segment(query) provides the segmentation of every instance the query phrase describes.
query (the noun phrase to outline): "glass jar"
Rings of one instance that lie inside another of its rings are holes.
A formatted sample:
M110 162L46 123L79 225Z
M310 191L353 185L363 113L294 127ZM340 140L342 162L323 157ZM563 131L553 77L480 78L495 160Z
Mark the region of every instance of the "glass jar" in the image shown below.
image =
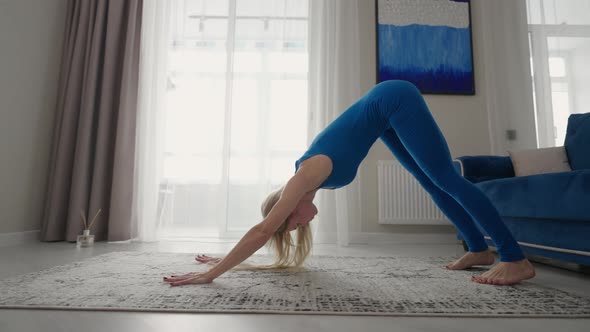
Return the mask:
M92 247L94 243L94 239L95 235L90 235L90 230L86 229L84 229L82 234L77 236L77 247L79 248Z

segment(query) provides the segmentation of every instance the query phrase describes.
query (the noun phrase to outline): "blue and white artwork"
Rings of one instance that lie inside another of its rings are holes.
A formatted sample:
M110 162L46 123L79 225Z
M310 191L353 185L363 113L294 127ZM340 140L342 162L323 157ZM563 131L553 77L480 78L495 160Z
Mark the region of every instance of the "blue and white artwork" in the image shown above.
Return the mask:
M395 79L406 80L415 84L423 93L444 94L475 94L473 67L470 18L470 4L468 0L377 0L378 82Z

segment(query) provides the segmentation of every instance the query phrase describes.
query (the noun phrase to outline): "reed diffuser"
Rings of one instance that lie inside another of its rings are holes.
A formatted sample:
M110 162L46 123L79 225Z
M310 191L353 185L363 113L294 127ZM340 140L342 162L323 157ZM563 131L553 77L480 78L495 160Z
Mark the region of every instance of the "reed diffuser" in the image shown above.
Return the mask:
M78 248L83 247L89 247L93 246L94 242L94 235L90 234L90 230L97 218L101 211L101 209L99 209L89 224L88 225L86 217L82 211L80 213L84 227L83 233L82 234L77 236L77 246Z

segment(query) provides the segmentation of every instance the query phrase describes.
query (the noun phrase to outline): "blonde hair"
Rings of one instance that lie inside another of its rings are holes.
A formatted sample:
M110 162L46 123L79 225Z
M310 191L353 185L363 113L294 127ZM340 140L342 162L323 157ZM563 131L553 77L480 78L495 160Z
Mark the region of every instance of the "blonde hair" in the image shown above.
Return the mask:
M309 225L299 226L296 230L296 239L293 239L292 235L287 231L288 223L286 218L281 225L266 244L266 245L273 248L276 255L275 263L268 265L254 265L242 263L232 269L235 270L256 270L277 269L300 270L304 262L311 252L312 246L312 234ZM281 196L284 186L282 186L268 195L261 205L261 212L263 217L266 218ZM218 263L207 263L210 265L214 265Z
M290 232L286 231L288 225L287 218L273 235L267 244L272 247L277 255L277 259L272 266L276 268L301 267L311 251L312 245L312 235L309 225L299 226L296 230L296 240L295 242ZM261 212L264 219L268 215L281 196L284 186L271 193L264 201L261 206Z

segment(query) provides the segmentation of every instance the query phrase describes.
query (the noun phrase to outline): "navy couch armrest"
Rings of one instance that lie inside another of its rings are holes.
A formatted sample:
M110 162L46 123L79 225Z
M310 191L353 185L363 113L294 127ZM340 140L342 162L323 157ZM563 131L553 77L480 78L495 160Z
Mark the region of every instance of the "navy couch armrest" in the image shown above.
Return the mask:
M514 177L514 171L512 162L509 156L479 155L481 156L462 156L454 159L460 163L461 174L472 183L476 183L491 180L503 178Z

